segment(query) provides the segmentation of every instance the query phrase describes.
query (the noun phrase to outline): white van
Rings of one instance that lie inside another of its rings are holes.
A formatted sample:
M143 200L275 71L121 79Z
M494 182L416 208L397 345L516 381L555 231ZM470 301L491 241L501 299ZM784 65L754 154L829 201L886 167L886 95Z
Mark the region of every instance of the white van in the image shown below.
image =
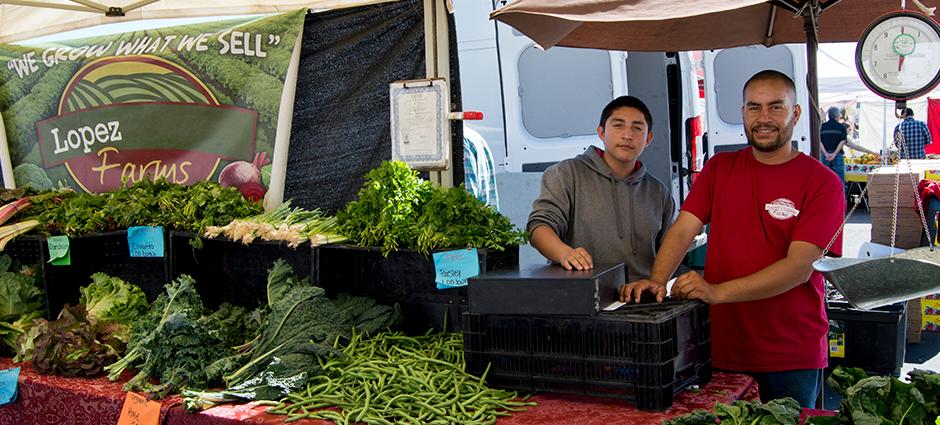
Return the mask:
M483 136L494 155L501 212L511 218L514 224L524 226L533 201L539 191L541 172L559 161L576 156L591 145L601 145L596 132L602 108L615 97L630 94L641 99L651 108L654 140L640 158L652 174L670 187L677 206L686 197L696 172L701 170L705 156L702 140L704 121L698 82L690 53L626 52L554 47L546 51L534 46L530 39L507 25L490 20L489 13L505 2L485 0L462 0L456 3L455 15L461 92L463 109L483 112L483 120L463 123ZM526 248L521 251L520 262L543 261L535 250Z
M464 122L484 137L493 153L498 173L539 173L552 164L577 155L591 145L600 145L596 130L602 108L615 97L630 94L643 100L652 111L654 141L640 158L652 174L671 187L678 206L689 191L692 173L701 169L705 153L702 145L703 121L697 80L690 53L673 53L625 52L555 47L545 51L535 47L530 39L507 25L490 20L489 13L504 2L462 0L457 3L455 13L463 109L483 112L484 120ZM504 205L508 197L501 195L501 210L514 210Z

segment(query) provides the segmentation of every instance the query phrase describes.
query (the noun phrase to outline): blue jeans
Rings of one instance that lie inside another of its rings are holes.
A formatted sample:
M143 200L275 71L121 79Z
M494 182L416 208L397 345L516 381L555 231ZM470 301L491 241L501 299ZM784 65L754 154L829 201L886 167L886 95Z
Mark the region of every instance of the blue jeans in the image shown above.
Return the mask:
M842 183L845 187L845 177L844 154L840 153L831 161L827 161L824 157L820 159L823 164L829 168L839 176Z
M755 378L759 386L761 402L765 402L784 397L792 397L804 408L815 408L822 374L822 369L803 369L778 372L756 373L742 372Z

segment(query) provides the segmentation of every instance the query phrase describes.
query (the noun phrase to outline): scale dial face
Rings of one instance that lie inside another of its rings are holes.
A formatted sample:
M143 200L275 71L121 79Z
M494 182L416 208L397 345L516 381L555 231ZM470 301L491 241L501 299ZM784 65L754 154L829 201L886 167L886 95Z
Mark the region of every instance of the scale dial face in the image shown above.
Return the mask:
M868 88L883 97L895 100L906 100L918 97L932 90L940 81L940 26L931 18L912 12L895 12L884 16L873 22L863 33L856 47L856 66L860 76Z

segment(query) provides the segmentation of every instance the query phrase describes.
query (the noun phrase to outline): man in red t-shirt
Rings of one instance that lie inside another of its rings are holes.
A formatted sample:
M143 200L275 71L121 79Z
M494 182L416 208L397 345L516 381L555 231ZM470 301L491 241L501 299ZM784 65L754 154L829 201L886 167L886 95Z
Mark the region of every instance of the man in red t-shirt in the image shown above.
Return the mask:
M832 240L844 217L844 194L840 179L830 170L792 147L791 135L801 113L792 79L777 71L761 71L745 83L743 117L749 147L736 152L718 154L708 161L683 205L679 217L667 231L648 280L635 281L620 289L623 302L638 300L643 291L650 291L660 302L666 295L666 281L675 271L691 243L704 224L711 224L704 277L693 271L679 276L671 291L672 298L697 299L711 304L713 364L716 368L750 374L757 379L763 401L790 395L806 407L813 407L819 390L820 375L827 364L827 323L823 277L812 266ZM830 248L829 255L841 256L841 237Z

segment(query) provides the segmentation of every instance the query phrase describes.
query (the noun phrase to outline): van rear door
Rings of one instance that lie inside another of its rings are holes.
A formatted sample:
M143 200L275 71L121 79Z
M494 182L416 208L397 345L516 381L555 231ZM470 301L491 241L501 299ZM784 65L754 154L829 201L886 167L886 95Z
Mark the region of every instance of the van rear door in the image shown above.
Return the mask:
M813 110L808 103L808 92L806 88L806 73L805 46L798 44L775 45L769 48L759 45L707 51L703 53L707 126L707 150L709 157L721 151L734 151L747 146L741 110L743 103L742 91L745 82L754 74L765 69L774 69L792 77L797 89L797 102L801 105L802 113L793 134L793 141L801 152L810 153L809 114Z

